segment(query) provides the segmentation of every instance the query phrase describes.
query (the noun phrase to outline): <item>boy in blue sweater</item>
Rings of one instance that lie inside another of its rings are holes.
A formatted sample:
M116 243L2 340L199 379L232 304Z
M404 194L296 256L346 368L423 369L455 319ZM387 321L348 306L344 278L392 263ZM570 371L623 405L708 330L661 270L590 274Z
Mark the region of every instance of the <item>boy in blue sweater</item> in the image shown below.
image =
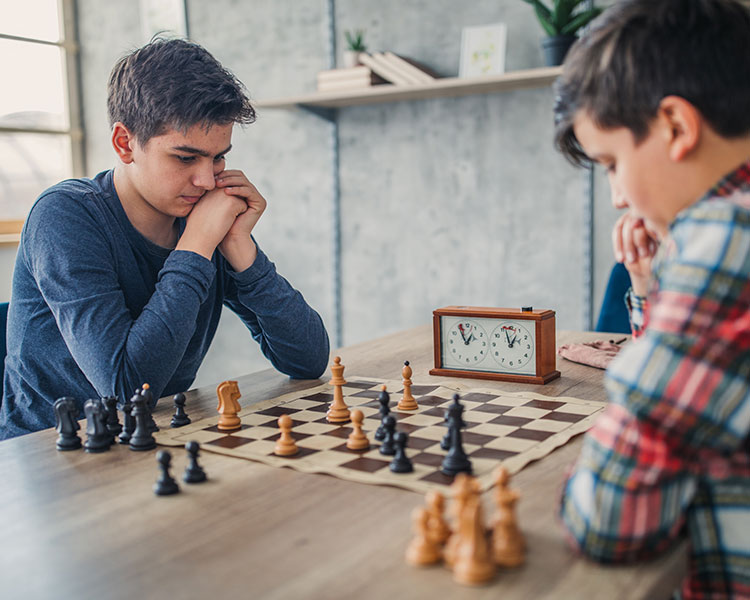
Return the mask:
M120 60L114 68L108 85L108 105L113 147L119 160L117 166L90 179L66 180L44 192L35 203L24 226L16 262L7 331L8 348L0 422L0 440L55 425L52 404L60 396L73 396L81 409L86 398L112 396L125 399L146 381L157 399L189 388L214 336L224 304L240 317L276 369L294 378L318 378L326 368L329 351L328 336L320 317L275 269L251 235L267 204L242 171L224 168L234 123L251 124L256 116L241 83L199 45L183 40L156 40Z

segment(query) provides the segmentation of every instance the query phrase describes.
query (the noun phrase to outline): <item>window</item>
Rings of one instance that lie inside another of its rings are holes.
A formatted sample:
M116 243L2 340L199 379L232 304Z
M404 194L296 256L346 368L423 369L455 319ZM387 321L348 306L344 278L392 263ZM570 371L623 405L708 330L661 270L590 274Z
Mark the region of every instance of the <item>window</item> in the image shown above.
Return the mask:
M39 194L48 187L65 178L81 176L84 170L84 161L78 89L77 54L74 21L74 0L1 0L3 17L0 21L0 80L5 83L0 97L0 234L18 233L28 211Z

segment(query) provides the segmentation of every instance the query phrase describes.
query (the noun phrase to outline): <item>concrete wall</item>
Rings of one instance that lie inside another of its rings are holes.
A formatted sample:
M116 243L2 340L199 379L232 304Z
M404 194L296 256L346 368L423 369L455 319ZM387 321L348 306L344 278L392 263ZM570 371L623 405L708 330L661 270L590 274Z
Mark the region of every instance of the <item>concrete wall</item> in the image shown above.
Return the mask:
M585 173L572 168L552 149L552 92L550 87L478 96L414 101L341 109L338 118L341 199L343 344L350 344L430 321L432 308L455 303L504 306L530 305L557 310L558 328L584 328L583 245ZM305 111L261 110L256 124L236 131L229 166L243 169L270 203L257 229L258 240L279 269L322 315L331 332L334 324L332 125ZM327 0L188 0L189 34L238 75L256 99L285 96L312 91L316 72L329 66ZM449 0L339 0L335 2L336 37L340 57L344 29L365 29L369 50L390 50L416 58L447 77L457 75L462 27L503 21L509 26L506 71L541 66L540 28L529 5L514 0L459 3ZM105 106L107 74L118 57L142 43L137 2L78 0L88 175L113 166L115 158L110 148ZM266 366L256 346L231 313L226 316L196 384L208 384ZM613 260L608 236L614 216L607 208L609 196L605 181L596 175L596 306Z

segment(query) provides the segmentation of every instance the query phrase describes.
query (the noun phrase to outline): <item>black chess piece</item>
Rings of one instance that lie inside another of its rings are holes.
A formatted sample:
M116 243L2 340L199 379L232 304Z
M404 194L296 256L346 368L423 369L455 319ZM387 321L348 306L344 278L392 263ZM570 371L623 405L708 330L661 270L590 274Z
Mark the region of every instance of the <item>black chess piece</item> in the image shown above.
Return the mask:
M147 418L148 412L145 405L145 401L142 395L137 395L132 398L133 407L130 412L135 420L135 429L130 439L130 449L136 451L143 451L152 449L156 447L156 443L147 425Z
M384 387L380 393L378 399L380 406L379 417L380 415L381 422L374 435L374 439L377 441L383 441L385 438L385 430L383 426L383 421L390 413L390 396Z
M399 473L406 473L413 472L413 466L411 461L406 454L405 450L408 439L408 434L404 432L396 432L393 437L394 443L396 447L395 455L389 467L392 472Z
M105 396L102 401L106 409L106 416L107 414L106 425L108 430L113 437L121 433L123 428L119 421L117 406L117 398L113 396Z
M108 450L113 442L113 435L107 430L106 423L106 409L99 398L86 400L84 404L84 412L86 416L87 422L86 430L87 438L83 445L86 452L95 453L99 453Z
M144 384L137 392L145 399L144 405L146 409L146 423L148 430L152 433L160 430L155 422L152 415L152 411L155 405L153 398L153 394L147 384Z
M197 441L190 441L185 445L189 458L189 463L184 473L183 480L187 483L198 483L206 481L207 477L205 472L202 467L198 464L197 459L200 447Z
M133 403L132 400L126 400L120 404L119 407L124 416L123 423L123 429L119 436L119 444L129 444L132 435L135 429L135 420L132 414Z
M460 472L471 473L472 469L471 463L463 448L462 443L461 429L465 426L462 416L464 406L459 403L458 393L454 397L454 403L449 407L448 412L449 419L448 426L450 437L450 449L443 461L441 467L441 472L446 475L453 476Z
M184 393L178 393L174 395L173 400L175 411L171 421L170 426L173 428L181 427L191 423L191 420L184 410L186 399Z
M384 438L378 452L384 455L395 455L396 449L394 442L394 436L396 424L396 420L393 415L387 414L382 421L382 426L384 429Z
M450 450L451 445L451 434L449 426L451 415L452 413L458 420L459 424L459 428L465 428L465 423L462 417L464 406L460 404L460 398L459 394L454 394L453 399L453 403L446 409L444 417L444 424L448 428L444 436L441 441L440 448L446 451Z
M56 444L57 449L61 451L67 451L79 449L83 446L80 438L76 432L81 428L76 419L78 409L73 398L69 397L62 397L55 401L53 406L56 418L56 429L59 434Z
M160 471L160 477L154 485L153 490L156 495L171 495L179 492L179 487L175 479L169 474L169 470L171 462L171 453L166 450L162 450L157 453L157 459Z

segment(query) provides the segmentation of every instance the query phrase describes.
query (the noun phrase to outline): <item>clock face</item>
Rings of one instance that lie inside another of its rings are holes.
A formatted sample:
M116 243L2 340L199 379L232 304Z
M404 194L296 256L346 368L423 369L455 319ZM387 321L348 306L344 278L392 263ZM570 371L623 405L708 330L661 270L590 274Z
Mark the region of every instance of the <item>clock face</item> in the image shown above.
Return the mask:
M532 375L536 374L536 348L534 335L535 325L533 321L475 317L441 316L441 350L443 367L472 371Z
M467 367L475 366L486 358L488 349L488 338L483 328L474 319L457 319L445 333L445 352L453 365Z
M505 321L498 324L492 331L490 335L490 355L503 370L526 372L527 367L534 355L534 338L525 325L516 321Z

